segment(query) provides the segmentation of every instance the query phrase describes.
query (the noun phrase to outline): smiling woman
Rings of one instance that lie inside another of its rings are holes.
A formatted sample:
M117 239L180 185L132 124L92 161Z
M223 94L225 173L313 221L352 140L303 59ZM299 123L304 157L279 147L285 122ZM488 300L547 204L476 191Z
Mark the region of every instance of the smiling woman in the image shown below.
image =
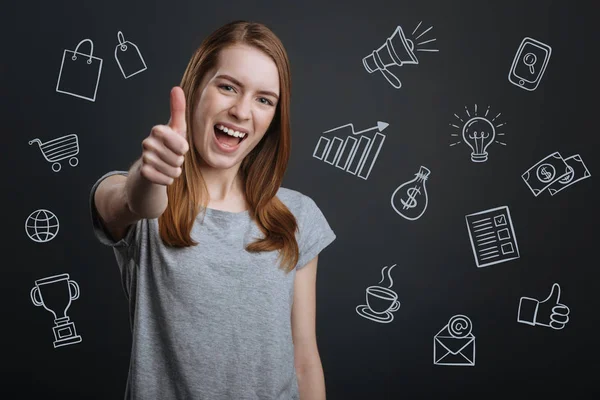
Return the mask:
M278 103L278 94L280 90L280 79L277 64L271 56L254 46L242 43L225 46L218 54L217 64L206 72L196 93L194 108L194 117L191 121L193 141L205 167L214 168L230 168L239 163L256 147L266 133L275 115ZM214 129L218 124L227 127L227 133L231 130L244 133L245 137L244 144L240 147L241 141L232 139ZM282 79L286 79L285 73Z
M179 86L171 90L171 118L167 125L156 125L142 144L143 154L128 171L109 171L92 186L89 206L96 238L114 250L131 311L132 349L126 399L253 399L270 400L325 399L325 385L315 332L317 255L337 237L311 197L281 186L290 154L290 69L286 51L274 33L263 24L236 20L216 30L204 40L190 60Z

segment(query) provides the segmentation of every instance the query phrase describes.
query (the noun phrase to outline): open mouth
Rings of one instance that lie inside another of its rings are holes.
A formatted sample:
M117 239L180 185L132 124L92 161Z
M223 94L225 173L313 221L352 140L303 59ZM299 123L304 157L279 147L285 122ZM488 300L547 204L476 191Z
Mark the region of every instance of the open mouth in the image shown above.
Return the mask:
M221 144L228 147L234 147L240 144L244 140L249 136L246 134L242 137L236 137L229 134L217 128L217 124L213 127L216 138L219 142Z

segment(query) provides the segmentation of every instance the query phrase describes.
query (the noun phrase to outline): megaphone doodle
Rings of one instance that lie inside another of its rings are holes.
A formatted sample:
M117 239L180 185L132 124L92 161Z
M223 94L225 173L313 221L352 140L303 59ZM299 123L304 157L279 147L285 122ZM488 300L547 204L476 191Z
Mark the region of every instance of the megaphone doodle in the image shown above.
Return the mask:
M383 75L394 88L399 89L402 85L398 77L387 69L390 67L397 66L402 66L406 64L420 64L414 51L439 51L436 49L415 49L415 45L414 41L430 30L431 27L412 40L406 37L401 26L397 26L396 30L390 37L386 39L385 43L375 50L369 55L363 58L363 64L368 73L372 73L379 70ZM437 39L431 39L420 43L416 45L428 43ZM413 35L421 24L420 22L413 32Z

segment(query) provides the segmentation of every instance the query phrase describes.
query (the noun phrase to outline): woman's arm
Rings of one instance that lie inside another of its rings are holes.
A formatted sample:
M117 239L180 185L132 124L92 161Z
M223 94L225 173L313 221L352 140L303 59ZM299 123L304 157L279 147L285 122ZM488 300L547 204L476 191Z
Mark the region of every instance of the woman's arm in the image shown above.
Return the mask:
M318 350L316 338L316 282L318 255L305 266L296 272L294 287L294 296L291 319L295 359L295 366L298 379L299 392L301 400L326 400L326 394L323 370Z
M116 174L105 178L97 187L94 196L94 204L102 222L110 233L113 240L117 241L124 237L130 225L143 218L156 218L162 214L168 202L166 191L166 186L153 183L142 176L140 170L142 163L140 158L131 167L127 176Z

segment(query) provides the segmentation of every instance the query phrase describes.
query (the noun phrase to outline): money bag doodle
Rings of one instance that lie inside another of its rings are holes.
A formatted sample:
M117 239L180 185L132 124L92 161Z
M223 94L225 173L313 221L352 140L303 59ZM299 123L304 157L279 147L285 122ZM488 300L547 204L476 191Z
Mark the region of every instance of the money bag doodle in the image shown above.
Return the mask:
M391 200L392 208L401 216L409 220L415 220L421 217L427 208L428 198L425 182L430 174L430 170L421 165L419 171L415 174L415 178L406 182L397 188L392 195Z

